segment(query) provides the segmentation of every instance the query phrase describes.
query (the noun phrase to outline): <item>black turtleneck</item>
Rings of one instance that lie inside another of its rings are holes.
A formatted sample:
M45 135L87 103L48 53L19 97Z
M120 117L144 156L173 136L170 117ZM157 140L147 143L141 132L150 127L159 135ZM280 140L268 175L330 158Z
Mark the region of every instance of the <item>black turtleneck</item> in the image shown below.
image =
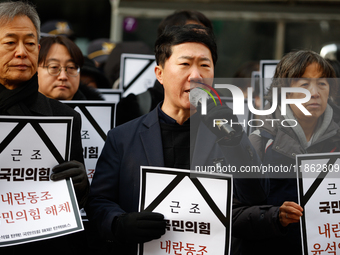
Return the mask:
M38 84L37 73L31 79L23 83L18 87L12 90L8 90L4 85L0 84L0 115L9 115L28 116L32 115L28 107L34 103L38 95Z
M161 131L163 149L164 165L166 167L185 169L190 169L190 118L182 124L184 125L179 125L174 119L164 113L161 109L161 104L159 104L158 112L159 116Z

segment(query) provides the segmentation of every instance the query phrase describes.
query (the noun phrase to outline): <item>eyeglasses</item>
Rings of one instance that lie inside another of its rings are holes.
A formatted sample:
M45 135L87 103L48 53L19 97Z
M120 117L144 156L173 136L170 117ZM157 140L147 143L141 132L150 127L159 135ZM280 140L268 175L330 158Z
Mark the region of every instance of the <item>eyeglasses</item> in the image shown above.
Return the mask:
M53 76L58 76L61 72L62 68L64 68L68 76L74 77L78 76L78 75L80 71L80 67L79 67L76 65L69 65L65 67L60 66L62 65L56 64L50 64L46 66L43 66L43 68L47 68L48 73Z

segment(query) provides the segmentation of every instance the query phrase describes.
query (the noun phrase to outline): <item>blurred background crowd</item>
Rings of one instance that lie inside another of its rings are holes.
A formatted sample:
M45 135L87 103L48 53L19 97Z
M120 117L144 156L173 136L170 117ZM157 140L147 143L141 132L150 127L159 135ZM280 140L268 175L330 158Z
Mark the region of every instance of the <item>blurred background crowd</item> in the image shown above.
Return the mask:
M232 77L242 65L249 61L256 61L264 59L281 59L284 54L296 49L308 49L319 53L324 45L340 42L340 15L339 17L340 5L339 1L277 0L273 1L265 0L186 0L180 1L152 0L57 0L30 0L36 7L42 22L42 32L53 33L68 33L86 56L97 51L102 45L100 39L104 38L111 41L113 45L103 44L108 52L116 47L118 42L138 41L142 42L152 50L157 36L157 29L161 20L176 10L197 10L203 13L211 20L218 45L219 60L215 70L215 77ZM103 57L92 55L92 59L103 59ZM57 25L60 31L69 30L68 32L58 32Z

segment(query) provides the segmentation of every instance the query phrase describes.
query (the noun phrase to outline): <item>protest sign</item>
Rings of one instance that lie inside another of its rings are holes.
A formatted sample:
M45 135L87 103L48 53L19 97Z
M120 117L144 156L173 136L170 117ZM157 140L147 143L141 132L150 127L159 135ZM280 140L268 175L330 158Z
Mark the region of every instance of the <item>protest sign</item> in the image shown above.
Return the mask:
M301 219L301 229L303 248L304 254L335 254L340 251L340 223L339 219L340 211L340 180L339 176L340 166L340 153L323 153L321 154L306 154L297 156L299 198L299 202L304 210Z
M108 89L98 88L97 90L103 97L105 101L107 101L117 103L119 102L122 96L122 91L121 91L114 89Z
M83 228L72 183L69 179L54 182L50 180L50 175L54 166L65 161L69 160L72 123L72 117L0 117L0 198L0 247L36 241L68 234L82 230Z
M154 71L156 64L155 55L139 54L134 54L124 53L121 55L120 78L120 88L123 92L123 97L127 96L131 93L135 94L139 94L146 91L149 88L153 86L156 80L155 72Z
M232 175L206 174L198 174L185 170L167 168L147 167L141 167L141 174L140 211L152 211L162 213L165 217L167 224L166 233L159 239L148 242L140 246L139 254L148 255L177 254L229 254L230 247L231 221Z
M108 131L114 127L115 123L115 118L116 104L112 102L102 101L62 101L63 103L68 105L80 114L82 120L81 135L84 157L85 165L90 183L91 183L94 174L95 168L99 155L100 155L106 139Z

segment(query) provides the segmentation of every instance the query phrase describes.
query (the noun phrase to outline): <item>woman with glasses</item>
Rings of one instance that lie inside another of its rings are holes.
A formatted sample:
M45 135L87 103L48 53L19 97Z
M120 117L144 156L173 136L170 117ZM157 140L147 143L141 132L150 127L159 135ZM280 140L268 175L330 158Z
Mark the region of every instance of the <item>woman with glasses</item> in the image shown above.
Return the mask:
M82 52L76 44L65 36L55 36L51 37L45 37L40 40L41 49L40 50L38 62L38 74L39 92L50 98L58 100L102 100L101 96L95 91L89 88L85 85L80 85L80 69L84 63L84 58Z

